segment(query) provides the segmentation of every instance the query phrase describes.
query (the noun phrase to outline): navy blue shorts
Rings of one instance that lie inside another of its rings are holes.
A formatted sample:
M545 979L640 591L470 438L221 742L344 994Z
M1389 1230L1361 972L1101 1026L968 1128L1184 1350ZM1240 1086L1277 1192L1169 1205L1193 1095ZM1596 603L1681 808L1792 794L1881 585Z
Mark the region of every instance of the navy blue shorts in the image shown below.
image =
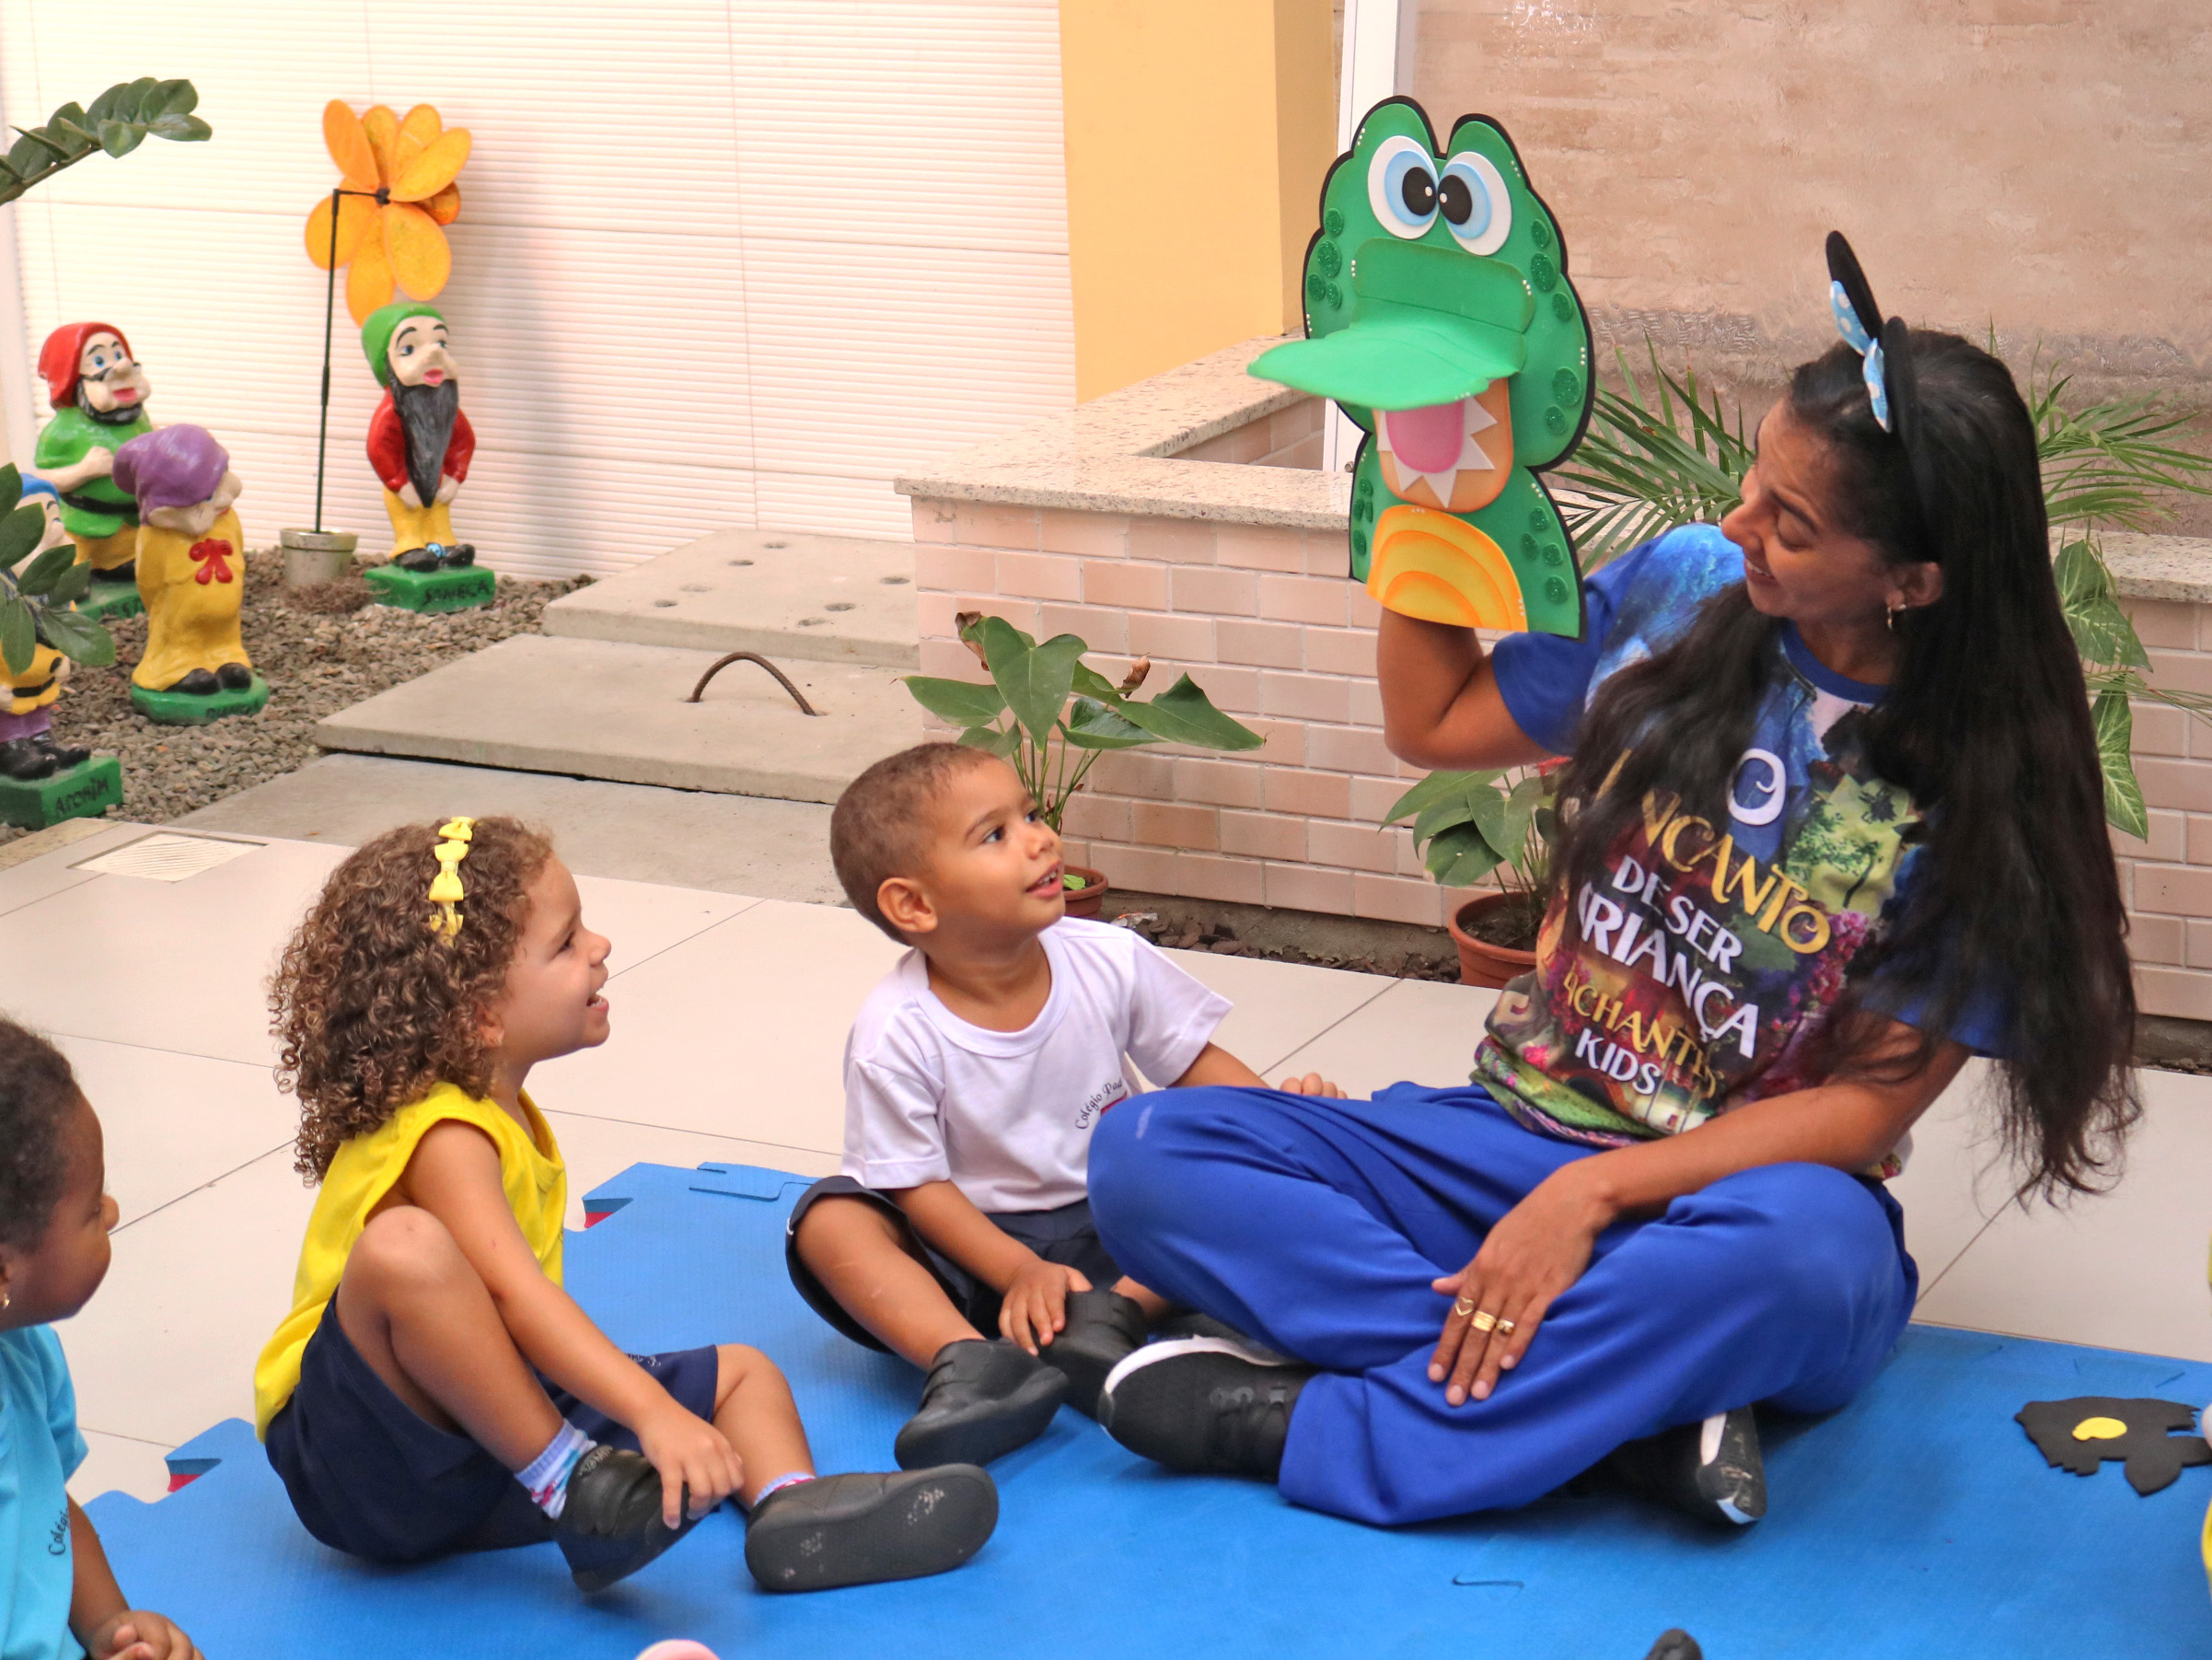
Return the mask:
M839 1305L798 1255L794 1238L800 1222L815 1202L830 1196L863 1199L882 1211L902 1230L908 1250L932 1271L948 1298L975 1329L988 1337L997 1336L1002 1295L921 1241L892 1199L844 1175L817 1179L796 1201L787 1223L785 1260L795 1289L816 1312L842 1334L872 1349L886 1352L885 1346ZM1099 1239L1087 1199L1059 1208L1037 1212L984 1213L995 1225L1033 1250L1043 1260L1074 1268L1099 1289L1111 1288L1123 1275Z
M553 1527L513 1473L471 1438L431 1424L400 1399L360 1354L343 1329L332 1301L304 1350L299 1386L268 1427L266 1451L302 1523L318 1540L339 1550L376 1561L405 1562L457 1551L510 1548L548 1540ZM687 1410L712 1421L718 1382L718 1350L706 1347L634 1359ZM546 1389L557 1411L591 1439L636 1452L640 1445L631 1431L549 1383Z

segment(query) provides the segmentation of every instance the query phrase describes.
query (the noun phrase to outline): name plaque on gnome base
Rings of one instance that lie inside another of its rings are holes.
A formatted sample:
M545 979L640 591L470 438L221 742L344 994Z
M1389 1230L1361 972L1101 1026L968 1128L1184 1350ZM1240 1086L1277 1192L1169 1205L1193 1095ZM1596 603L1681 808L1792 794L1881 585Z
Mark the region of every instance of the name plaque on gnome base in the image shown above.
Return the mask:
M76 601L72 609L102 622L122 620L140 614L145 608L134 583L110 584L96 579L87 592Z
M490 605L495 597L496 579L491 571L480 566L449 567L429 572L413 572L390 563L369 568L362 574L379 603L420 612L447 612Z
M221 690L208 695L151 691L133 684L130 691L131 702L138 712L157 724L183 726L204 725L226 717L256 713L269 702L270 689L265 679L256 673L249 687L237 690Z
M40 780L20 781L0 776L0 822L30 830L44 830L68 819L98 816L110 807L121 806L123 797L119 761L113 754L100 754Z

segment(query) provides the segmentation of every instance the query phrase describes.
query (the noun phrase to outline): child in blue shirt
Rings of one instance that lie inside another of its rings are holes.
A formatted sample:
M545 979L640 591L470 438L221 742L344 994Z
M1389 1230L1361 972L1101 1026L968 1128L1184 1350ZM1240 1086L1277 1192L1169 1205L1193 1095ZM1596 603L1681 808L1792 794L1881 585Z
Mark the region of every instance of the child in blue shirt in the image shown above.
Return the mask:
M78 1313L108 1272L116 1205L105 1193L102 1129L63 1054L30 1031L0 1017L0 1658L13 1660L199 1660L200 1650L163 1615L129 1608L88 1517L66 1493L65 1481L87 1457L66 1363L50 1324Z

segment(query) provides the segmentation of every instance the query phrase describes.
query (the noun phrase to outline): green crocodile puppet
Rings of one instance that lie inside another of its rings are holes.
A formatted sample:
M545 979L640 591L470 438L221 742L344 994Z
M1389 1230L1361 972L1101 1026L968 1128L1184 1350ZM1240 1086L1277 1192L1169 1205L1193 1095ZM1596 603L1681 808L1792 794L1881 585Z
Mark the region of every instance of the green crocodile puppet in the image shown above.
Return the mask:
M1566 243L1503 128L1485 116L1464 116L1441 151L1424 110L1410 99L1392 98L1371 110L1323 184L1322 218L1304 261L1305 340L1273 347L1252 364L1251 374L1334 400L1366 434L1355 465L1350 525L1351 572L1387 609L1441 622L1580 637L1583 623L1571 537L1536 470L1556 465L1579 443L1593 400L1589 325L1568 275Z

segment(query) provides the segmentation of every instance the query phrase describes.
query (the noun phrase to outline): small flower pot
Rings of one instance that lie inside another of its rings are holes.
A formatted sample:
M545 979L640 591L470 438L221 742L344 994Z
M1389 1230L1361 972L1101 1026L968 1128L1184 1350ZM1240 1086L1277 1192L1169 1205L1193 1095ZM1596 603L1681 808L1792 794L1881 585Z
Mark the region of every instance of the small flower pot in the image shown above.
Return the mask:
M1520 900L1518 896L1497 893L1484 896L1461 906L1446 923L1459 953L1463 985L1499 989L1535 967L1535 951L1497 946L1475 936L1470 930L1482 917Z
M284 582L286 588L295 590L340 581L353 574L357 538L353 532L319 532L289 527L279 533L284 558Z
M1094 869L1071 865L1064 866L1063 877L1080 877L1085 884L1080 888L1070 887L1064 888L1065 915L1094 920L1097 918L1105 897L1110 888L1110 884L1103 874Z

